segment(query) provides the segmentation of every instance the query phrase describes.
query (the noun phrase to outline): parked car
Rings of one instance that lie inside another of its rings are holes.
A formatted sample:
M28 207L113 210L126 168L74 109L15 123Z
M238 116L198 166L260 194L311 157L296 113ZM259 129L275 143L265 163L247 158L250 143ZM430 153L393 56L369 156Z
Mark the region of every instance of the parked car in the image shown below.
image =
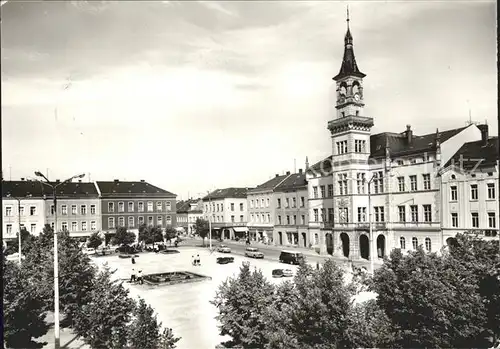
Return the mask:
M128 253L130 254L138 252L138 249L132 246L127 245L123 245L117 248L116 248L115 252L120 253Z
M234 257L217 257L216 262L219 264L224 264L233 263L234 261Z
M279 261L283 263L294 264L299 264L304 260L304 256L301 252L289 251L285 251L285 250L280 252Z
M286 277L293 277L293 273L292 270L288 269L274 269L272 272L272 276L273 278Z
M83 248L83 253L88 255L92 255L96 254L96 249L92 248L85 248L84 250Z
M221 244L221 245L217 247L217 252L226 253L230 253L231 251L231 250L228 246Z
M259 258L263 259L264 258L264 254L261 252L260 252L258 248L251 247L247 247L245 251L245 256L252 258Z

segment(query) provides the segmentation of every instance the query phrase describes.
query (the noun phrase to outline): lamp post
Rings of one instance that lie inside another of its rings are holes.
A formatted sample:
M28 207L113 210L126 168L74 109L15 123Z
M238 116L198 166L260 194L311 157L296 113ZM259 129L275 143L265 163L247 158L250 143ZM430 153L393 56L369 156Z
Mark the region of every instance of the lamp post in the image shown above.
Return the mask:
M10 197L18 201L18 229L19 233L18 234L18 243L19 263L21 266L22 260L22 247L21 228L21 202L22 198L14 197L10 195L12 194L7 194L6 197ZM24 198L28 198L33 197L31 196L33 195L29 194Z
M57 207L56 190L60 185L65 184L69 182L76 178L83 178L86 174L80 174L74 176L53 186L45 175L39 171L35 171L35 175L44 179L44 181L40 180L37 180L38 182L51 188L53 192L54 218L54 338L55 342L54 345L55 349L60 349L60 339L59 316L59 285L58 281L59 277L58 258L57 226Z

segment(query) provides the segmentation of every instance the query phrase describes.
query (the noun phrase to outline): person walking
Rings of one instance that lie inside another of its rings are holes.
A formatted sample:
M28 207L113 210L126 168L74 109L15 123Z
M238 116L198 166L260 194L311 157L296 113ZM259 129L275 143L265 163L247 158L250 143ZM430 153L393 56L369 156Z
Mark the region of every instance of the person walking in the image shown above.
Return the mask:
M141 268L138 272L138 274L137 281L142 285L143 283L143 279L142 272Z
M134 268L132 268L131 277L130 282L135 282L136 280L136 273Z
M135 264L136 263L135 260L134 256L132 256L131 261L132 264Z
M195 260L195 265L196 265L200 266L201 264L200 258L198 253Z

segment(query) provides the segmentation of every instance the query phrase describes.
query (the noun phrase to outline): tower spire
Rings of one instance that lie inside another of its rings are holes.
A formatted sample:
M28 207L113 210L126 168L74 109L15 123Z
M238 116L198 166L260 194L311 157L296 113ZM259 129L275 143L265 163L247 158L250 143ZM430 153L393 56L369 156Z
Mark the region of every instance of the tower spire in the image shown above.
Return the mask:
M349 16L349 8L347 4L347 16L346 20L347 24L347 30L349 30L349 19L350 21Z

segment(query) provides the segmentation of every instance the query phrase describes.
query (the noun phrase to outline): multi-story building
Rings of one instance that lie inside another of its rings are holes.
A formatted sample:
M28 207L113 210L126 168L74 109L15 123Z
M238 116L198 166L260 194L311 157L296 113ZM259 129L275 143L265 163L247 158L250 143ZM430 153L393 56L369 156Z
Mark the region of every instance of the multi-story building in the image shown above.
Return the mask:
M273 228L276 223L276 210L277 202L274 193L274 189L287 178L291 175L289 171L284 175L275 174L275 177L263 183L252 189L248 190L247 197L248 217L248 221L247 225L250 239L257 241L261 241L265 243L273 243Z
M203 201L200 199L189 199L189 200L177 202L177 226L183 229L187 234L193 234L195 225L197 219L203 218Z
M69 231L70 236L79 237L89 236L94 232L101 231L102 226L101 221L101 204L95 183L91 182L84 182L80 181L76 182L61 183L56 180L52 185L58 185L56 193L57 199L57 230L64 230ZM54 230L55 227L55 209L53 203L53 194L50 188L44 186L46 202L45 207L46 223L50 225Z
M203 198L203 213L204 219L210 220L212 229L213 237L218 236L225 239L246 238L248 230L247 227L247 194L248 188L232 188L218 189L210 193Z
M328 124L332 142L332 155L307 170L309 197L309 229L314 242L318 241L320 251L355 260L369 260L371 255L381 258L395 247L405 250L414 249L423 244L427 251L436 251L442 246L440 224L440 180L438 172L442 163L446 163L465 143L481 139L481 126L471 125L462 128L418 136L414 135L410 125L404 132L398 133L387 132L371 135L374 119L364 115L363 78L367 76L358 69L353 49L353 39L348 26L344 41L344 55L339 73L333 79L336 83L336 115Z
M102 230L108 233L114 233L117 227L125 227L130 231L138 234L138 229L140 225L144 224L164 227L176 225L176 195L163 189L159 188L148 183L143 180L139 181L121 181L116 179L113 181L97 181L96 183L101 198Z
M37 181L30 181L23 180L19 181L2 181L2 210L3 214L2 225L2 232L3 240L7 241L15 239L19 230L19 226L26 228L32 235L38 235L42 230L46 222L45 211L44 189Z
M499 181L498 160L499 156L498 149L499 144L498 137L488 138L488 129L483 126L483 136L481 141L469 142L463 145L453 157L446 163L441 172L441 191L442 211L441 223L443 234L441 244L449 244L457 233L462 233L466 232L478 235L487 239L499 238Z
M276 219L273 233L275 242L280 245L304 247L309 248L314 244L309 235L308 222L308 199L306 175L300 168L298 173L290 174L287 172L288 176L276 186L274 190L276 206Z

